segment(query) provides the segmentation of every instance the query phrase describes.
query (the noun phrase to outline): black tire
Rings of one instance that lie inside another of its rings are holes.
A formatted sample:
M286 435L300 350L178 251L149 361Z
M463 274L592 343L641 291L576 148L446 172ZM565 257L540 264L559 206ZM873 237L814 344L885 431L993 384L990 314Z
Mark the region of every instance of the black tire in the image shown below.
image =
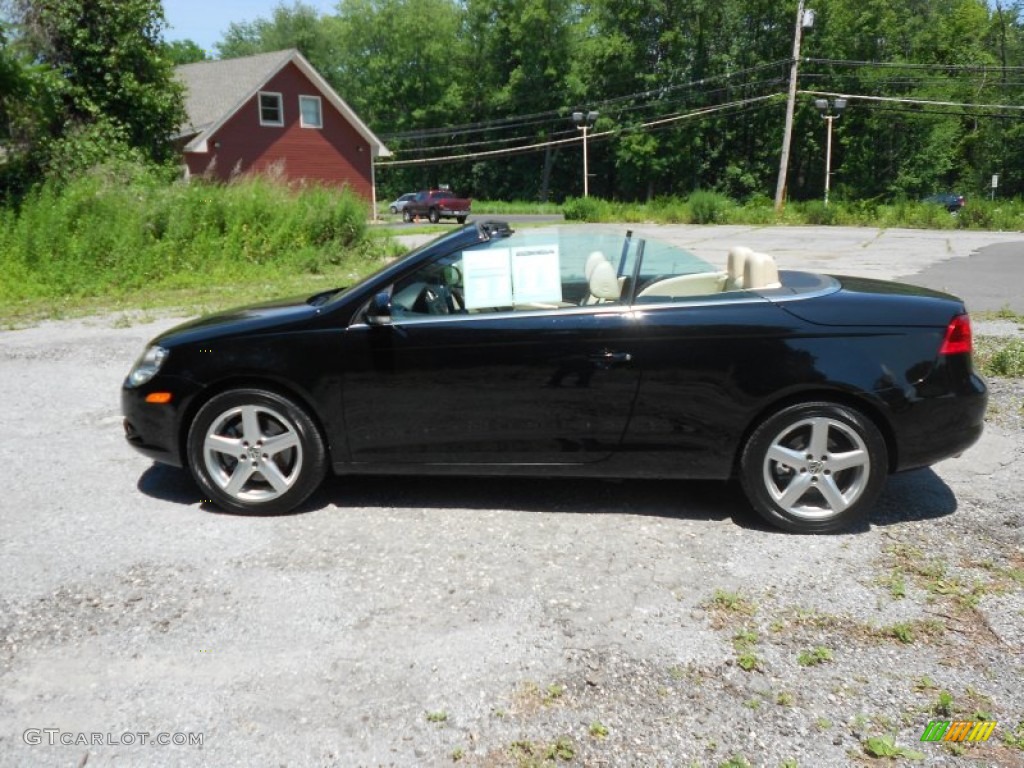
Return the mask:
M410 211L406 207L402 212L402 217L404 222L409 223L413 222L413 218Z
M395 214L399 212L395 206L391 206L389 207L390 213Z
M888 470L888 457L884 439L872 421L853 408L826 402L808 402L787 407L766 419L752 434L743 449L740 471L741 484L748 499L759 515L772 525L794 533L827 533L846 529L865 519L883 488Z
M428 217L430 223L435 224L439 223L441 217L440 216L439 212L436 208L432 208L429 210Z
M289 398L268 390L246 388L228 391L214 396L199 410L189 429L187 448L189 467L204 496L226 511L256 515L287 513L298 506L316 490L326 474L327 460L323 439L308 413Z
M464 224L466 221L467 216L457 216L456 219L458 224Z

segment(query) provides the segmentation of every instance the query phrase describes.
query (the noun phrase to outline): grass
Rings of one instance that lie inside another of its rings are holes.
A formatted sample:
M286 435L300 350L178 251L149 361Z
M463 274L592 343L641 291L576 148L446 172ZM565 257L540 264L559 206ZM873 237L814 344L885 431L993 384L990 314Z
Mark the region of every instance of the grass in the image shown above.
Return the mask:
M833 200L827 208L821 201L791 202L779 213L775 212L772 200L765 196L756 196L741 203L714 192L700 190L686 197L658 198L647 203L609 201L591 197L567 199L561 208L567 220L605 222L612 221L698 224L830 226L867 226L887 228L970 229L1017 231L1024 229L1024 202L1017 200L996 201L974 200L957 216L952 216L941 206L913 201L883 203L872 200L851 201Z
M992 337L979 337L975 342L975 363L980 371L987 376L991 376L1011 378L1024 378L1024 339L1018 338Z
M819 646L813 649L802 651L797 655L797 663L801 666L807 667L812 666L816 666L833 660L833 655L830 649L822 646Z
M925 754L921 752L897 745L893 737L889 735L867 738L863 743L864 750L867 755L877 758L895 758L899 757L911 760L924 760Z
M97 169L64 187L44 186L30 194L17 209L0 209L0 310L0 316L9 323L39 315L50 317L94 311L103 308L169 306L183 300L190 307L208 302L239 304L239 293L279 296L310 283L320 288L353 281L394 253L387 241L369 237L365 203L353 193L316 187L293 190L266 180L250 179L227 185L170 183L141 168Z

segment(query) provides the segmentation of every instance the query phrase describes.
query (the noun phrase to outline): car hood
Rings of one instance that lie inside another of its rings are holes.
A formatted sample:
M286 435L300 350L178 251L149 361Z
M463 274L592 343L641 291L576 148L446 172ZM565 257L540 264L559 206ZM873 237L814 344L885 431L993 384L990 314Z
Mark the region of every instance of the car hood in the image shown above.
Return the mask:
M282 330L288 326L305 322L317 317L321 312L321 307L311 304L309 295L244 306L202 317L179 325L165 332L155 339L153 343L168 347L230 336L243 335L265 331L269 329Z

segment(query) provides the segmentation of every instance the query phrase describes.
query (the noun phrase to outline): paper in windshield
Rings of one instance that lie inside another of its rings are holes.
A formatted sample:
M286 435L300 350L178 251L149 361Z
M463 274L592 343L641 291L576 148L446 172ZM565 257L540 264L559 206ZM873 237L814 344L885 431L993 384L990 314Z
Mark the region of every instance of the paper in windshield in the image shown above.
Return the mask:
M562 301L562 290L560 268L559 250L557 245L540 245L542 246L520 247L511 249L512 284L515 304L540 303L557 303Z

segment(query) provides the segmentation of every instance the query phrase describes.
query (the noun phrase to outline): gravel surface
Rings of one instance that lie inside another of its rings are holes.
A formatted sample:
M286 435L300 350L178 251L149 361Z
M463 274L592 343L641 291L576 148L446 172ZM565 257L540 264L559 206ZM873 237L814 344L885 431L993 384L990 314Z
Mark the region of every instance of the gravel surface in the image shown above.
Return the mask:
M150 464L123 444L117 398L121 379L145 341L177 319L124 327L119 318L101 317L0 333L0 478L0 765L7 766L691 766L833 766L878 764L1024 766L1024 381L993 379L989 425L980 443L959 459L891 479L868 527L839 537L798 537L766 529L747 508L737 487L718 483L356 478L332 480L296 515L258 519L223 515L201 505L196 487L183 472ZM962 746L919 742L928 721L984 717L999 721L989 742ZM890 761L868 757L879 736L923 757ZM202 744L140 745L160 735L201 735Z

